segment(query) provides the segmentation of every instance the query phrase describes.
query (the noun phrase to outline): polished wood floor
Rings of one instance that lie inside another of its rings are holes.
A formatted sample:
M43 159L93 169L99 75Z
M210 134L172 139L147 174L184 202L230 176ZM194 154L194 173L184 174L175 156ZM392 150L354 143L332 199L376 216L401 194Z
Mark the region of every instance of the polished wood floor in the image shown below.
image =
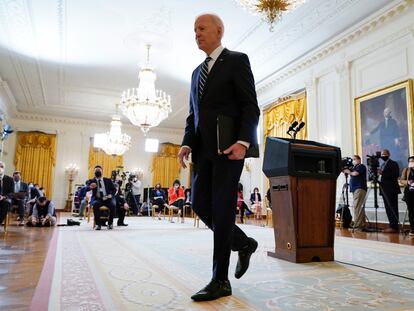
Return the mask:
M58 230L58 228L34 228L18 227L12 224L6 236L0 228L0 310L28 310L43 267L43 265L54 230ZM414 237L401 234L394 234L355 232L348 229L336 229L336 235L345 237L377 241L396 243L410 245L414 245ZM266 221L247 221L248 225L264 226Z
M56 228L28 228L15 226L11 225L6 236L1 228L0 233L0 310L28 310L30 306L33 295L41 273L48 248L53 232Z

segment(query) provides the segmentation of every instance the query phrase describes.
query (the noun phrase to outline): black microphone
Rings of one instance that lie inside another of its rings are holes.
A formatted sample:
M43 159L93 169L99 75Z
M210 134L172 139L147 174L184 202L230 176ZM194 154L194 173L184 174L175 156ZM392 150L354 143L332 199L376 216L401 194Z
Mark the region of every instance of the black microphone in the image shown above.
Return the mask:
M305 126L305 122L302 121L299 125L299 127L298 125L294 131L297 133Z
M287 132L288 135L291 131L293 131L296 126L297 126L298 122L296 121L294 121L290 126Z

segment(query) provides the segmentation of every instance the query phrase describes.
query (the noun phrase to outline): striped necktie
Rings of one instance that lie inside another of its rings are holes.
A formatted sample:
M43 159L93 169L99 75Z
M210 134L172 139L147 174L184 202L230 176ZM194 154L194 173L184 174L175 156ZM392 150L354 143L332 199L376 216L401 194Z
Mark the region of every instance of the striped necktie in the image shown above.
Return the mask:
M208 63L212 58L208 56L202 64L200 72L199 81L199 89L198 91L199 99L201 99L205 84L207 79L208 73Z

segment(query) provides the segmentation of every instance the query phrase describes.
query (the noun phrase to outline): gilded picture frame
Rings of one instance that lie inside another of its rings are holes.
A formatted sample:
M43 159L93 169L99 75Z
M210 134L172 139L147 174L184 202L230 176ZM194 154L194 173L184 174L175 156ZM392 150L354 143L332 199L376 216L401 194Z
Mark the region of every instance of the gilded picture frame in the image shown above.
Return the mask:
M407 157L414 154L413 137L413 81L410 79L383 88L361 96L354 99L356 130L356 152L361 158L366 165L366 157L384 149L390 150L391 158L398 162L401 171L407 164Z

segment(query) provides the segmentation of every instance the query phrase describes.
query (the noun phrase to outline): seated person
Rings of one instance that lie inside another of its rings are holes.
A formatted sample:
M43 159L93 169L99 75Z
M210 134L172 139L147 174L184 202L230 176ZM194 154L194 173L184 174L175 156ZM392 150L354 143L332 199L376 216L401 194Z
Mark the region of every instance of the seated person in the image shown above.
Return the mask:
M46 197L42 196L37 199L33 207L33 211L32 215L28 219L27 225L36 226L55 226L56 224L55 210L53 201L48 200Z
M92 192L91 190L87 190L89 189L87 185L85 185L80 189L78 194L80 202L79 213L79 219L82 220L84 216L84 213L85 209L90 202L92 194ZM86 183L88 182L87 180Z
M17 171L16 170L13 174L14 188L14 192L12 198L12 206L15 205L18 207L18 216L17 220L19 221L19 226L23 226L24 225L25 203L28 197L28 185L22 181L21 180L21 173Z
M157 183L154 188L155 189L152 189L150 196L151 203L158 206L157 212L158 214L158 219L161 220L160 214L164 207L168 207L167 203L165 201L165 193L163 189L161 188L161 184L159 183Z
M259 189L256 187L255 187L252 194L251 193L250 200L251 204L251 208L255 210L256 216L257 219L261 219L262 215L262 205L261 194L259 193Z
M185 195L184 197L184 189L181 185L179 180L175 180L172 187L168 189L168 203L170 206L174 206L178 208L181 216L181 222L184 222L183 208Z
M13 180L10 176L6 175L5 174L5 163L1 161L0 162L0 178L2 181L2 186L0 190L0 224L2 224L4 220L5 221L7 213L10 209L11 205L11 198L14 192L13 184L14 184Z
M32 214L33 206L36 202L37 198L43 196L39 189L39 185L38 184L34 184L32 187L28 187L30 188L29 195L29 199L26 204L26 211L29 216L33 215Z
M244 201L243 192L243 186L240 182L238 185L238 190L237 207L239 211L240 215L240 219L241 223L244 223L244 218L245 212L248 216L249 215L254 213L249 209L247 205Z
M184 205L190 206L191 208L191 189L189 188L187 188L184 193L185 195Z
M117 226L128 226L128 224L125 224L124 221L126 212L129 208L129 205L127 204L125 199L118 183L115 183L116 192L114 198L116 208L118 217Z
M94 213L94 217L96 225L95 230L101 230L102 222L100 218L101 216L101 212L100 207L105 206L109 209L108 230L113 229L113 220L115 212L115 205L112 199L116 191L114 184L111 179L103 177L102 178L103 170L101 166L97 165L94 169L94 177L87 182L88 190L92 190L91 205L93 208Z

